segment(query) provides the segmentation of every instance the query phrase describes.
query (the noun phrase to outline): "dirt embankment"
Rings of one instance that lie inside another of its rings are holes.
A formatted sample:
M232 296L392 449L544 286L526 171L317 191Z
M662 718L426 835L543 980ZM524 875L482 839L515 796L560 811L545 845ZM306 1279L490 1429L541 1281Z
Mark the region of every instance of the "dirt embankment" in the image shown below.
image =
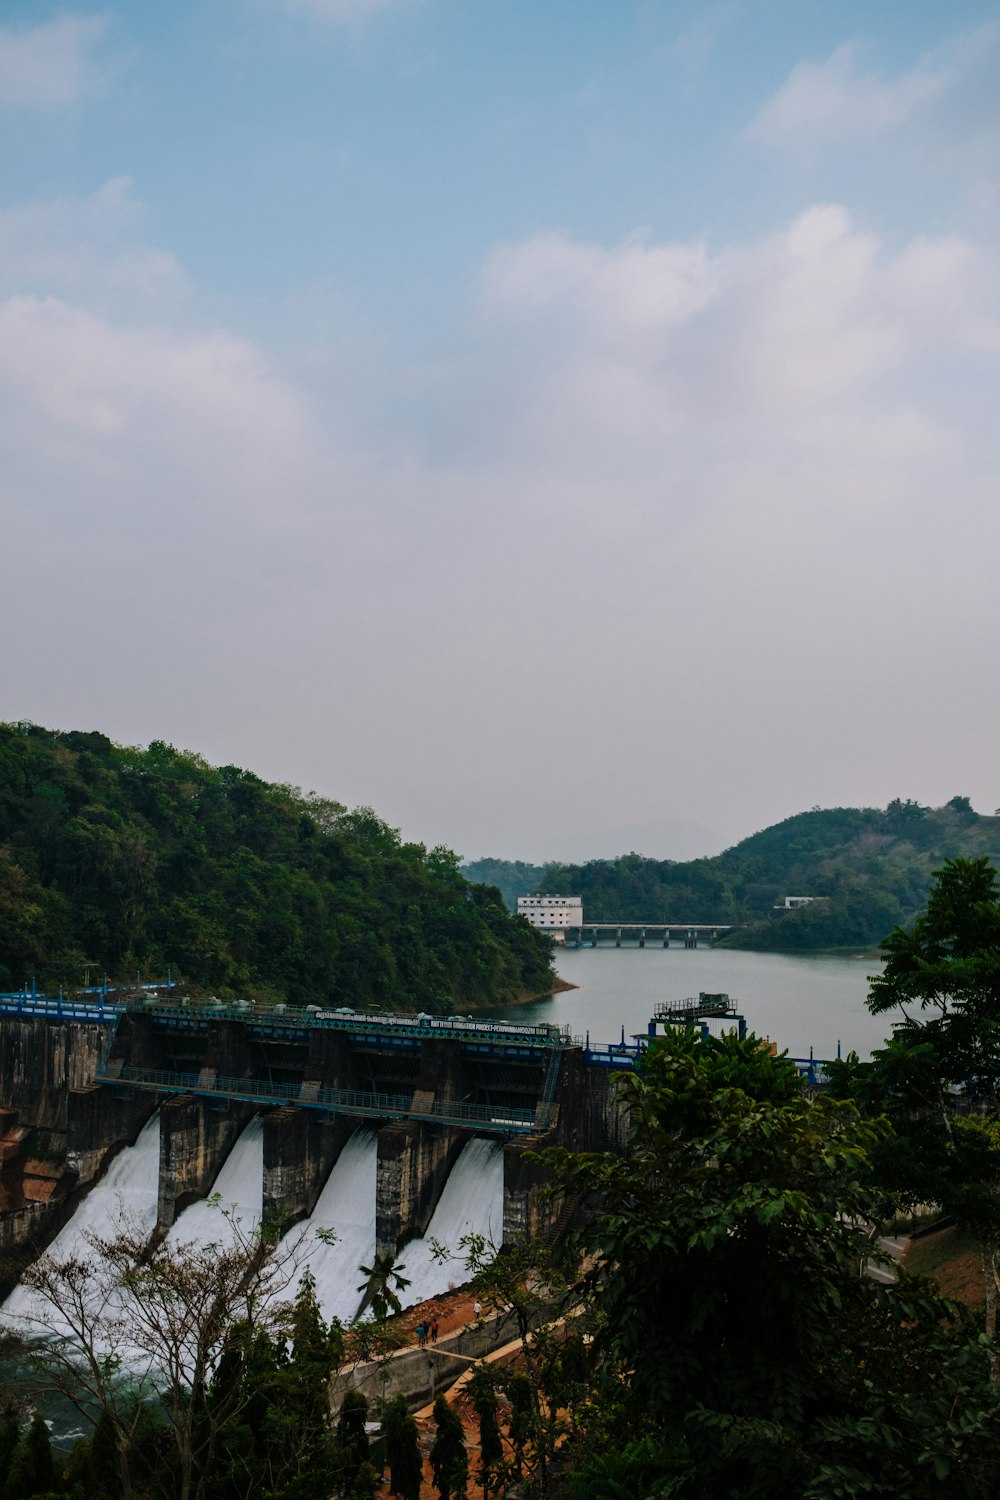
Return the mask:
M944 1296L977 1307L981 1306L985 1293L983 1273L978 1244L973 1236L955 1227L949 1227L911 1241L902 1257L902 1264L911 1273L928 1277L936 1283Z

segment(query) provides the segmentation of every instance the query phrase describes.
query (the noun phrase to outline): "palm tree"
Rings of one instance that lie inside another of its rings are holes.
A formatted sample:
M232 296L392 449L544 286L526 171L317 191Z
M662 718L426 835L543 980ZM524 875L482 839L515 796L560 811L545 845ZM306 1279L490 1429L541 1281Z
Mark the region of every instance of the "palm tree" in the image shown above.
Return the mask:
M384 1321L391 1310L394 1315L403 1309L398 1293L406 1290L412 1282L401 1274L405 1266L396 1264L396 1256L392 1251L381 1253L376 1252L371 1266L360 1265L358 1269L367 1280L356 1288L365 1294L359 1312L363 1311L366 1305L370 1305L377 1321Z

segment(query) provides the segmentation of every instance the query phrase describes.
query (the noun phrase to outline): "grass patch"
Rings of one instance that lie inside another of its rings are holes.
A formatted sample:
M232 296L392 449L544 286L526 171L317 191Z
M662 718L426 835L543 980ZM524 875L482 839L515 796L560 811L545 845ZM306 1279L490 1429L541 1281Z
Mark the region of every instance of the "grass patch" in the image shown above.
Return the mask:
M982 1271L978 1243L973 1235L955 1227L951 1227L910 1243L903 1258L904 1267L912 1273L929 1277L935 1281L944 1295L977 1307L982 1303L984 1293Z

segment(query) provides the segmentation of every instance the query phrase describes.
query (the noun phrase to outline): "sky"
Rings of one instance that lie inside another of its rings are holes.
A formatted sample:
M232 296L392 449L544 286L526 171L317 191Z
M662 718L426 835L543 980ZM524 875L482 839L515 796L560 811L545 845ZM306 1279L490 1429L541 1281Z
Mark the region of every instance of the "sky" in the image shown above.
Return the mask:
M102 732L127 745L158 739L379 813L411 839L448 845L467 858L588 859L634 850L663 859L709 854L807 807L970 798L982 813L1000 804L1000 14L988 0L706 0L195 0L86 6L3 0L0 20L0 718Z

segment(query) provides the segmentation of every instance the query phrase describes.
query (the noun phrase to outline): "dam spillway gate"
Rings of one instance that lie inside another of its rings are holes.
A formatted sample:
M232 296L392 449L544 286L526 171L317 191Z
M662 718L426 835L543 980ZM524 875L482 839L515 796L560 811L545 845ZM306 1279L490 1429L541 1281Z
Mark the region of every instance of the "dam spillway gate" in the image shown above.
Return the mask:
M564 1028L448 1017L413 1017L185 1004L159 996L81 1007L34 1000L0 1005L0 1074L9 1139L42 1140L51 1169L42 1195L31 1174L36 1165L14 1149L0 1163L0 1253L38 1255L112 1159L159 1111L158 1227L166 1231L190 1202L207 1195L238 1138L254 1115L260 1116L263 1134L263 1203L265 1215L286 1223L309 1217L345 1146L360 1127L374 1133L377 1143L377 1238L379 1250L394 1250L425 1231L453 1167L472 1136L492 1138L503 1154L503 1236L506 1241L552 1232L565 1210L545 1192L546 1176L532 1154L553 1143L581 1150L614 1147L622 1138L621 1117L607 1079L585 1062L583 1050Z
M268 1106L281 1105L364 1119L411 1120L509 1136L546 1130L554 1107L562 1054L574 1042L565 1029L459 1019L306 1011L295 1017L255 1015L253 1011L147 1004L117 1012L94 1079L119 1090L143 1090L160 1094L182 1094Z

